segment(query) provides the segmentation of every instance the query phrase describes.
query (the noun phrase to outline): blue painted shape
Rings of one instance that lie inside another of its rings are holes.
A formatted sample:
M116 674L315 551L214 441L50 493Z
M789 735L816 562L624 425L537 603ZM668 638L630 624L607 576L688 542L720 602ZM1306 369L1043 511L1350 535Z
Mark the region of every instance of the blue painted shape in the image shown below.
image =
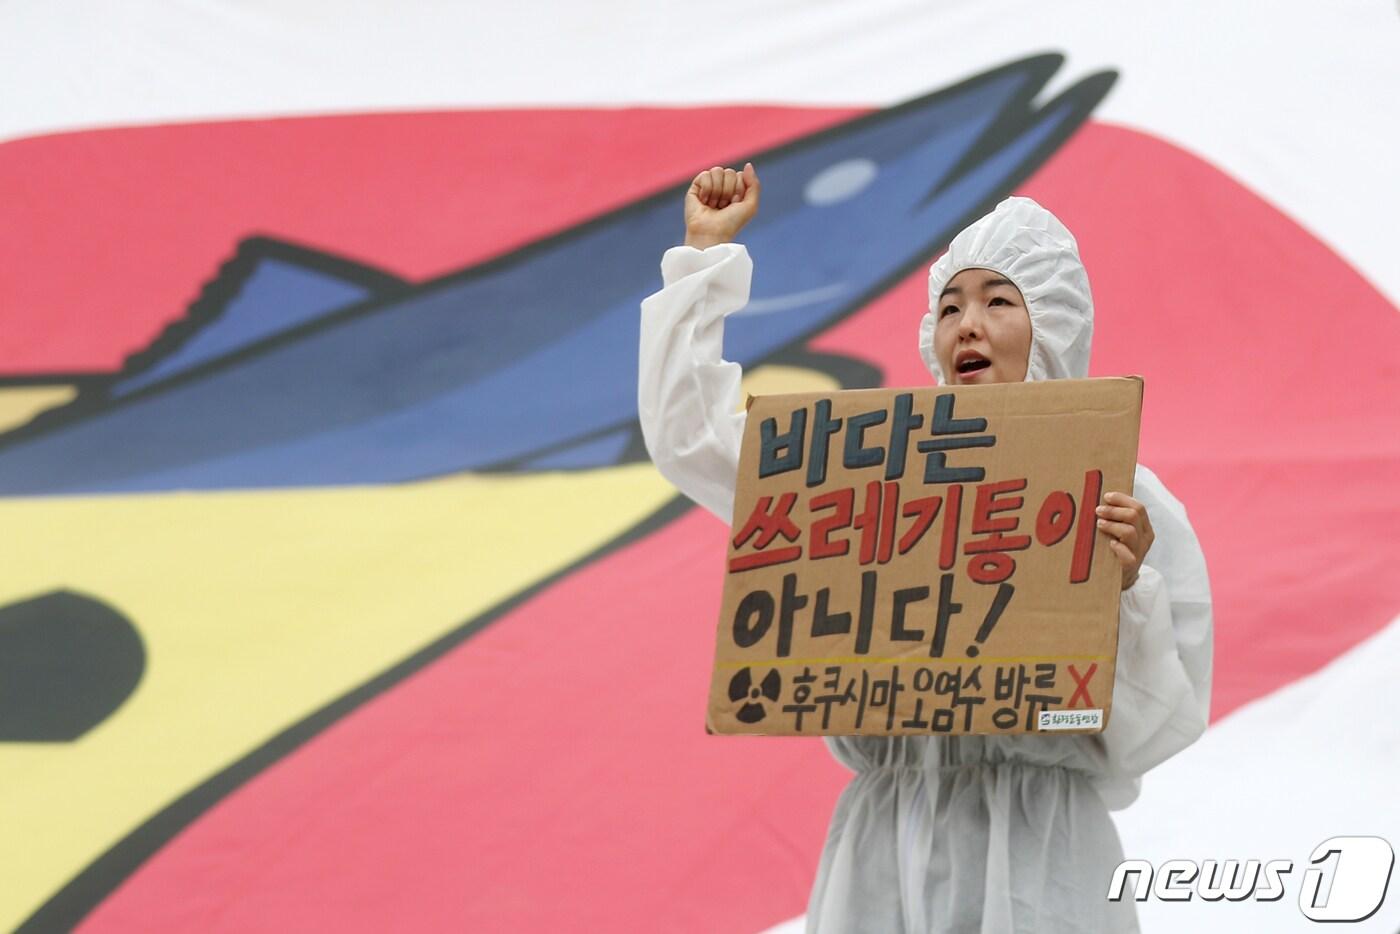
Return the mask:
M527 469L549 469L562 463L547 452L568 448L568 466L601 466L618 462L626 443L568 444L616 428L617 438L635 425L639 302L657 287L658 256L675 238L678 187L493 262L324 322L226 366L212 366L164 389L127 399L72 423L0 442L0 494L139 491L391 483L447 473L528 464ZM1071 130L1088 112L1084 99L1061 101L1027 116L1023 101L1040 87L1047 74L1044 60L1008 66L939 94L876 114L753 158L765 174L764 208L744 237L756 262L752 312L729 319L725 356L749 367L858 307L945 244L959 225L998 197L1046 152L1050 137ZM869 182L845 200L806 198L811 180L854 159ZM981 142L989 128L1009 111L1020 126L999 128L995 145ZM969 169L965 158L979 144L986 149Z
M529 471L563 470L586 468L617 463L632 439L635 430L629 427L608 433L600 438L584 441L561 450L550 452L531 459L520 465L519 469Z
M340 308L368 298L372 293L367 286L271 257L260 259L233 298L214 319L205 324L176 350L140 372L118 380L108 388L109 397L117 398L160 381Z

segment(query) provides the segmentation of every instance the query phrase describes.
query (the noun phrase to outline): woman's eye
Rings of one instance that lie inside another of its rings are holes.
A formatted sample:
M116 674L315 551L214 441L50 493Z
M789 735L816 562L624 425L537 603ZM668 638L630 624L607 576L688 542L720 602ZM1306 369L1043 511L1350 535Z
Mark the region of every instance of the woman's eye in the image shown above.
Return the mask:
M999 296L993 298L989 301L989 305L1006 304L1010 304L1007 299Z
M949 304L951 305L945 305L940 311L940 318L955 313L959 310L957 306Z

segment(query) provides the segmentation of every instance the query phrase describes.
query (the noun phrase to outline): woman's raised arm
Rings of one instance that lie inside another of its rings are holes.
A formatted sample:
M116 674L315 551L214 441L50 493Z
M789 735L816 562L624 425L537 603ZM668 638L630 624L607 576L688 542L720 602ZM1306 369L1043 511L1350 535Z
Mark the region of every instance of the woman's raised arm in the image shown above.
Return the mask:
M731 517L739 451L745 418L740 408L740 366L722 359L723 318L747 304L753 265L744 246L730 242L758 210L758 179L750 163L742 173L717 167L696 175L685 198L686 246L669 249L662 258L663 288L642 302L638 399L639 417L648 452L661 473L687 495L729 524Z

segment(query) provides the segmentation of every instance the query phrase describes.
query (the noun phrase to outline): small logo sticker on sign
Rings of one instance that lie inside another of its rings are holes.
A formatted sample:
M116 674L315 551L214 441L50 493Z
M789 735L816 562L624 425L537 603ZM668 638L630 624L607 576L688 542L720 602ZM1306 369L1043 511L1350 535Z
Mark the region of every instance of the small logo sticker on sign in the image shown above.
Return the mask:
M1081 710L1048 710L1039 712L1038 729L1044 731L1063 730L1102 729L1103 709L1083 709Z

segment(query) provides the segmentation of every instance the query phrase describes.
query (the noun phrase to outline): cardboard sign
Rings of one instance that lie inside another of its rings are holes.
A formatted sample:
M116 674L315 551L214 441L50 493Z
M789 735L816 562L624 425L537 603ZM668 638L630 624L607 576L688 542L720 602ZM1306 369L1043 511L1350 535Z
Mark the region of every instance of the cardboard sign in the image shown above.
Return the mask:
M1102 492L1132 492L1142 395L1140 378L1118 378L990 385L775 395L751 400L742 450L707 721L710 732L782 735L1008 734L1047 731L1097 732L1108 722L1114 673L1122 569L1095 525Z

